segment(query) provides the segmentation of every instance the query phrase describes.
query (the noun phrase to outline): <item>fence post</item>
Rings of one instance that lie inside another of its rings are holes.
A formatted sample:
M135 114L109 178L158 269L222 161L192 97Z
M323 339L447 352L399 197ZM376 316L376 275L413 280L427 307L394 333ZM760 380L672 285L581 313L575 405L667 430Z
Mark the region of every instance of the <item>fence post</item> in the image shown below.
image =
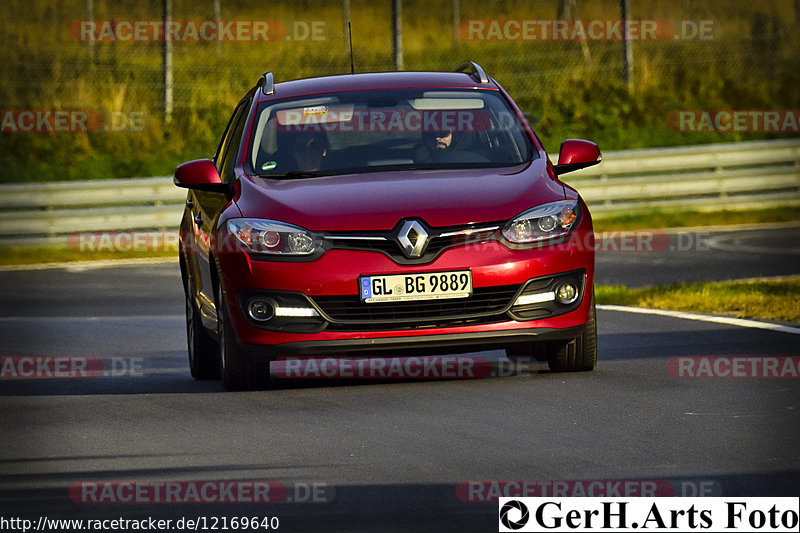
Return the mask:
M90 61L90 68L94 66L94 59L95 59L93 39L88 39L88 53ZM86 0L86 6L87 20L92 21L94 20L93 7L93 0Z
M349 50L350 42L349 28L348 25L350 21L350 4L349 0L342 0L343 29L343 40L345 51Z
M392 14L393 46L395 69L399 71L404 69L403 60L402 22L402 0L392 0Z
M217 37L216 41L215 46L216 55L220 56L221 52L221 41L219 37L219 32L221 24L221 11L220 0L214 0L213 5L214 14L214 18L216 26Z
M452 15L453 35L453 39L456 44L460 43L459 42L459 35L460 13L460 0L452 0Z
M633 73L634 65L632 44L630 41L630 32L627 24L629 15L628 0L620 0L621 12L621 17L624 31L623 42L623 80L628 86L629 91L634 91Z

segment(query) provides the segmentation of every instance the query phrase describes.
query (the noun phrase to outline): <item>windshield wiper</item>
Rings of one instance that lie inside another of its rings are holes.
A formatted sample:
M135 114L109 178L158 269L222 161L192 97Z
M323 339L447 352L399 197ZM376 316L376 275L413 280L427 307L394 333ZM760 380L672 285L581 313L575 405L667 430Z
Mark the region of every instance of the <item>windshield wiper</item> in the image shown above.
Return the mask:
M291 172L272 174L258 174L258 176L262 178L283 179L306 178L328 176L328 174L320 172L314 171L289 171Z

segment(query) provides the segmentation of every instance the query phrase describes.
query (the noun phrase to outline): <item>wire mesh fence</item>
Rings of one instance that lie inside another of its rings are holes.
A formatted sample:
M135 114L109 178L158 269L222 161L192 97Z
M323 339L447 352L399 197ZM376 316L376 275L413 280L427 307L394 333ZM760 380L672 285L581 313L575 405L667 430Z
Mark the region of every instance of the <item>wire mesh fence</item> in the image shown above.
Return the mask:
M694 0L542 0L533 3L510 0L269 0L154 0L146 3L133 0L6 0L0 10L0 53L4 67L0 103L4 110L2 135L27 126L58 130L56 117L19 116L23 110L95 110L103 115L103 130L147 131L147 139L124 139L131 151L164 134L164 115L170 110L179 125L173 135L206 143L218 134L237 100L264 71L274 71L277 82L301 77L349 73L351 61L347 23L352 27L352 57L356 72L395 70L401 62L403 70L451 70L465 58L476 61L511 93L543 136L555 138L573 131L608 138L617 149L626 139L608 131L656 121L665 129L669 112L693 106L708 109L797 109L800 105L800 0L776 0L771 2ZM6 135L0 158L15 158L13 153L53 144L52 139L9 140ZM104 143L78 137L50 150L90 155Z

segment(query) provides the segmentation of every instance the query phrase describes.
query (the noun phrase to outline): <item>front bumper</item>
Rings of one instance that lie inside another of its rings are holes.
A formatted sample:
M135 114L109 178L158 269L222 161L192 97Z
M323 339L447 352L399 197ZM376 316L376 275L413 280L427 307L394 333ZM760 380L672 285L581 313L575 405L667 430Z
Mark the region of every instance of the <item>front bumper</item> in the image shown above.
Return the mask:
M591 225L581 224L565 244L513 251L495 240L449 249L430 264L409 266L397 264L383 254L365 251L332 250L311 262L260 261L238 251L220 254L218 258L231 324L240 344L268 347L271 354L343 354L368 350L401 349L416 347L482 347L503 346L535 340L557 340L573 338L581 333L589 315L594 272L594 257L591 240ZM417 317L402 319L374 317L381 304L362 304L358 300L360 276L401 273L445 272L466 268L472 270L474 293L508 287L504 302L498 303L492 312L474 313L448 310L447 305L459 306L458 302L447 302L440 314L429 310ZM580 280L580 295L575 303L545 312L538 306L514 306L515 299L531 287L541 287L544 280L562 279L566 275ZM315 308L320 317L285 319L263 323L256 322L246 315L248 302L255 296L282 298L290 306L302 305ZM360 305L367 314L352 320L347 313ZM329 306L331 300L347 299L349 307Z
M481 332L464 331L448 334L433 334L387 337L353 338L330 340L317 340L290 342L270 347L269 355L277 357L298 356L332 355L346 356L351 355L363 355L367 352L377 352L391 351L397 355L412 353L420 349L432 349L439 353L443 351L462 352L468 347L469 352L510 347L521 343L569 340L583 333L584 325L561 329L540 327L527 329L493 330ZM257 346L250 346L251 350L258 352Z

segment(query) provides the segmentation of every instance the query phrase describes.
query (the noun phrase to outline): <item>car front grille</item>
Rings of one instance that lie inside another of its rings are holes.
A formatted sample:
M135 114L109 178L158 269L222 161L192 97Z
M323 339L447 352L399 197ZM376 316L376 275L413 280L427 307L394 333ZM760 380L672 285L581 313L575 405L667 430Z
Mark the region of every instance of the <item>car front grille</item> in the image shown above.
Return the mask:
M424 264L434 261L445 249L499 239L499 231L500 223L475 226L470 225L442 228L427 228L429 239L422 256L413 258L407 257L403 252L397 240L397 229L386 232L367 232L357 235L341 233L329 233L325 235L331 249L340 249L379 252L389 257L398 264L408 265L415 264Z
M345 249L374 251L382 253L394 259L402 261L407 259L403 254L399 245L394 239L390 238L369 240L343 237L338 237L334 242L333 248L338 249ZM429 242L426 248L425 259L434 258L438 256L441 251L449 247L460 244L449 237L432 237Z
M482 288L474 288L472 296L465 298L423 301L366 303L362 302L357 295L351 296L318 296L313 298L314 303L335 323L358 324L396 324L409 323L422 325L426 322L438 323L475 319L499 314L505 311L518 291L519 285Z

